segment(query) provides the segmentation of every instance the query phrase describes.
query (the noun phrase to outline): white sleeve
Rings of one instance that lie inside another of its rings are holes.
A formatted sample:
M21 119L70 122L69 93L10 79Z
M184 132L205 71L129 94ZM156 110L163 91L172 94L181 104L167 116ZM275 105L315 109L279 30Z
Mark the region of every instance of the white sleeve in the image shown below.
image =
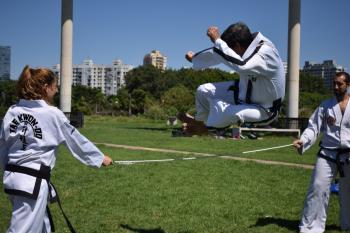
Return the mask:
M7 162L8 149L5 140L4 129L3 122L0 129L0 169L2 169L3 171L4 166Z
M221 63L222 62L219 56L215 53L214 52L212 48L210 48L196 53L192 59L193 69L198 70L203 69L217 65Z
M321 106L316 109L312 115L309 120L308 127L305 129L300 138L303 142L303 144L302 153L303 153L311 147L316 141L322 129L323 125L323 109L325 109Z
M104 157L103 153L90 141L85 137L74 127L67 122L64 122L61 128L62 133L64 137L64 143L76 159L89 166L96 167L101 167Z

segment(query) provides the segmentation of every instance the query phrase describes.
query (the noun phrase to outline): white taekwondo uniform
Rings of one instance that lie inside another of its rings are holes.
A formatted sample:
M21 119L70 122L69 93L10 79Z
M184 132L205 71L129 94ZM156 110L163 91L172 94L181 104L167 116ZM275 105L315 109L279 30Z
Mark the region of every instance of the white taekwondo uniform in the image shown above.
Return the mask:
M303 153L313 145L321 133L323 135L320 144L320 149L307 194L305 200L303 213L299 228L302 233L319 233L324 232L325 228L330 191L330 186L333 179L339 170L340 176L339 182L340 216L340 225L343 230L350 230L350 168L349 164L350 142L350 100L347 105L344 114L342 114L340 107L335 97L323 101L310 118L308 126L299 139L303 141L303 147L301 153Z
M68 148L75 158L87 165L94 167L101 167L104 156L102 152L72 126L70 125L68 120L63 113L57 108L49 105L43 100L27 100L21 99L17 104L9 108L3 120L0 133L0 163L4 169L3 182L5 192L9 195L13 208L10 226L7 232L24 233L32 233L51 232L50 214L46 209L49 196L51 197L55 196L55 192L51 185L48 184L50 171L55 165L56 157L59 144L63 144ZM34 169L34 176L26 174L26 168ZM41 173L40 177L34 177L37 172ZM23 171L17 171L19 165Z
M225 127L237 123L252 122L269 123L276 117L285 94L285 77L284 66L276 48L269 40L260 33L255 33L255 38L245 52L242 57L235 52L220 38L215 41L215 46L197 53L193 57L192 61L194 69L201 69L220 64L224 64L238 72L240 76L239 84L234 81L204 84L198 87L196 94L196 112L195 119L206 122L207 126L219 128ZM232 89L236 92L235 97Z

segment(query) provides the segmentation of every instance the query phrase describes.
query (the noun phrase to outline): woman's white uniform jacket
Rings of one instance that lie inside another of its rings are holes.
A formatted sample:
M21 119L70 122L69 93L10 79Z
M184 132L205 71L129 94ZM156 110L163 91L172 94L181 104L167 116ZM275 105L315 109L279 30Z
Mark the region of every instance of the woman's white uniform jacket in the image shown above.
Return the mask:
M325 156L335 159L339 150L346 149L350 149L350 102L349 100L343 116L339 105L335 97L333 98L323 101L320 106L316 109L310 118L308 126L302 134L300 138L303 142L303 147L301 152L303 153L313 145L316 141L321 132L323 135L320 144L321 149L320 153Z
M103 161L104 156L99 149L83 136L71 125L63 113L55 107L49 105L43 100L25 100L21 99L18 104L10 107L3 120L0 133L0 163L4 169L6 165L17 165L34 169L40 170L41 165L47 166L52 169L55 165L58 147L61 143L65 144L75 158L87 165L94 167L100 167ZM21 194L28 197L33 197L35 200L34 189L37 178L30 175L17 172L12 172L4 170L3 182L5 191L10 194Z
M271 41L264 37L261 33L257 33L254 39L243 55L242 57L230 48L228 46L222 39L216 39L214 47L199 52L194 55L192 61L194 69L201 69L217 65L222 63L238 72L240 76L239 87L239 98L240 102L257 104L265 108L271 108L273 101L280 99L282 101L285 94L285 77L284 66L276 48Z

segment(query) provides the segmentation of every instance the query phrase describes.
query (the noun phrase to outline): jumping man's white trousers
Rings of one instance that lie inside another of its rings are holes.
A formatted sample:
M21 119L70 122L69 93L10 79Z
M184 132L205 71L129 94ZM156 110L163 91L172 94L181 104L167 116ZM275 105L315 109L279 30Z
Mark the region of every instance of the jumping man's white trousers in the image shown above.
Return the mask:
M201 85L197 88L196 97L196 110L197 112L195 116L196 120L205 122L207 126L211 127L222 128L234 124L248 122L258 122L269 118L268 113L261 107L255 105L249 104L242 104L236 105L234 102L234 93L232 90L228 90L230 86L234 85L234 81L226 81L228 82L208 83Z

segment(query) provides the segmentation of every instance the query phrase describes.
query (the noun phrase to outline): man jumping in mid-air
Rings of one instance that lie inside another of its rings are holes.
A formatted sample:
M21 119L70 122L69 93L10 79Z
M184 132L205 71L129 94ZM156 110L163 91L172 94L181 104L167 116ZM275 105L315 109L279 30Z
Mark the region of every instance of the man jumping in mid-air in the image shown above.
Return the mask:
M271 41L266 38L259 32L252 34L247 26L242 21L231 25L220 35L217 27L209 27L207 34L215 46L197 53L189 52L186 55L186 59L193 63L193 69L201 69L220 64L225 64L239 73L240 77L239 81L233 81L213 83L207 83L199 86L196 93L196 115L193 117L186 113L179 113L178 118L186 124L185 134L189 135L196 134L202 134L207 132L207 127L222 128L235 124L250 123L268 124L277 117L285 92L285 74L283 64L277 50Z

